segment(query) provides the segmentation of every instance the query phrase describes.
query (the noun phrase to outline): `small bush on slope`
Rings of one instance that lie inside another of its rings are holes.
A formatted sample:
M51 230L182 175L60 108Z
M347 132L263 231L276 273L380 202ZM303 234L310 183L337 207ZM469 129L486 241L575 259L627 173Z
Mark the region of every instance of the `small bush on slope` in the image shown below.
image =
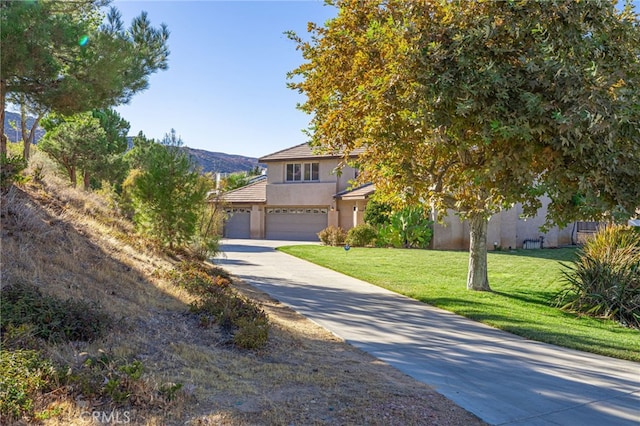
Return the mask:
M236 346L246 349L257 349L265 346L268 340L269 328L269 322L266 313L255 303L239 295L230 288L231 278L227 272L218 268L205 269L201 263L189 262L182 262L179 267L165 274L173 284L182 288L197 298L190 306L191 312L200 315L200 325L206 327L215 322L227 333L232 336L232 341Z

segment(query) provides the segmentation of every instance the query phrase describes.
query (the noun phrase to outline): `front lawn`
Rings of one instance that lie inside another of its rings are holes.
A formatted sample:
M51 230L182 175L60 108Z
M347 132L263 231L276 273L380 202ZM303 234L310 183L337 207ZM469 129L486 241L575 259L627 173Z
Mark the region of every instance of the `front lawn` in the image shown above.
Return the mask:
M341 247L304 245L283 247L279 250L396 292L530 339L623 359L640 361L640 331L623 327L615 322L579 316L564 312L552 306L552 300L563 285L561 262L570 262L575 256L575 249L558 249L503 251L490 252L488 259L490 284L493 293L466 291L466 278L469 253L457 251L412 250L367 248L353 248L347 252Z

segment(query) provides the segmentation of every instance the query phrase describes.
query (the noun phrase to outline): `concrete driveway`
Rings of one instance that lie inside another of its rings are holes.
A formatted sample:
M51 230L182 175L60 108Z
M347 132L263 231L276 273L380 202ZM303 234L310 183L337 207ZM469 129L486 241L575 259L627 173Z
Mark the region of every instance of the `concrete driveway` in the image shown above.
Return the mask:
M524 339L489 327L274 250L277 246L302 243L264 240L224 240L222 246L224 254L214 261L237 277L265 292L357 347L388 363L408 375L431 386L445 396L490 424L499 425L584 425L605 426L640 425L640 364L562 348Z

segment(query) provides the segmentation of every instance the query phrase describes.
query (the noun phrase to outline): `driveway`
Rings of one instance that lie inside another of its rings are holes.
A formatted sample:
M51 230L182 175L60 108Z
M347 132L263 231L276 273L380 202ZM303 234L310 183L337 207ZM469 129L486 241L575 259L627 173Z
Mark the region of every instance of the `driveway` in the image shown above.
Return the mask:
M388 363L408 375L433 387L440 393L488 423L496 425L640 425L640 364L562 348L524 339L486 326L277 251L274 247L302 243L264 240L224 240L222 245L223 255L214 261L237 277L265 292L357 347Z

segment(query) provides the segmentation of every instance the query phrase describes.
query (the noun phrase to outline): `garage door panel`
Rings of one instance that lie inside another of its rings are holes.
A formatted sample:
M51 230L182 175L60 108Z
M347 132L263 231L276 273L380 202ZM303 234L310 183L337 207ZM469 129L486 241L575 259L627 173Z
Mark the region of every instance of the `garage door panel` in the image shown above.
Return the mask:
M326 228L328 223L327 208L268 208L266 218L266 238L271 239L318 241L317 233Z
M246 239L250 238L250 210L247 208L234 208L226 210L228 217L225 222L224 229L224 237L229 238L239 238Z

